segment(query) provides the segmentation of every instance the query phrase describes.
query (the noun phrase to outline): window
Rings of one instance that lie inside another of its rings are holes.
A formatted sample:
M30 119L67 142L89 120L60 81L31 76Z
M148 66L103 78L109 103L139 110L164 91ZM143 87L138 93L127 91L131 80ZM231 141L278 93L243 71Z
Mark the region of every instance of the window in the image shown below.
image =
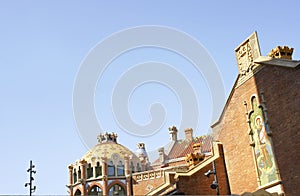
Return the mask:
M112 161L110 161L108 165L108 176L115 176L115 166L114 166Z
M135 171L134 165L132 161L131 163L131 166L130 167L133 174Z
M125 175L124 170L124 166L120 160L117 166L117 175L120 176L124 176Z
M99 162L97 162L96 171L96 177L102 176L102 165L101 167Z
M92 168L90 163L89 162L87 169L87 178L89 178L93 177L93 166Z
M81 178L81 170L79 165L78 174L78 180L82 179Z
M95 185L89 190L88 195L102 196L102 189L99 187Z
M77 181L77 176L76 169L74 169L73 174L73 178L75 184Z
M113 195L111 196L118 195L126 195L124 188L118 184L116 184L112 186L109 190L109 195Z

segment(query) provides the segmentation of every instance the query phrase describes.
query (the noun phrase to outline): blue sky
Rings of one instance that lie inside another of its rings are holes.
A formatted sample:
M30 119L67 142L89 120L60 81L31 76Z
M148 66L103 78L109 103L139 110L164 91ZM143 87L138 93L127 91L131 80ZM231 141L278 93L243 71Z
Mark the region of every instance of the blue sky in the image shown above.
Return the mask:
M300 53L299 3L295 1L276 2L272 1L254 1L248 2L226 1L129 1L125 2L109 1L0 1L0 90L0 144L1 164L0 194L27 194L28 190L24 186L28 179L26 171L29 165L29 160L33 160L37 171L35 184L37 188L36 194L67 194L65 185L68 181L67 165L77 160L87 151L78 134L73 116L72 97L74 82L82 61L93 47L110 35L121 30L142 25L157 25L175 28L192 36L207 49L217 65L222 77L227 97L238 73L233 49L253 32L257 30L262 55L266 55L273 48L278 45L287 45L294 48L294 59L299 59ZM179 57L166 51L148 48L141 51L134 51L126 58L121 57L112 64L99 82L95 94L95 109L105 131L116 131L119 135L119 142L134 151L136 142L145 141L147 150L152 151L168 142L168 134L167 127L172 124L178 125L181 117L177 99L171 91L164 86L157 84L148 84L137 90L129 103L132 116L138 123L146 123L149 119L148 112L149 104L159 101L163 102L167 112L166 120L161 130L149 137L141 137L133 136L121 130L117 125L111 113L109 94L118 77L120 67L124 64L125 70L135 63L147 61L165 61L178 69L187 76L196 90L199 101L199 129L195 131L197 135L205 134L210 123L211 103L209 92L201 75ZM180 70L181 63L187 66Z

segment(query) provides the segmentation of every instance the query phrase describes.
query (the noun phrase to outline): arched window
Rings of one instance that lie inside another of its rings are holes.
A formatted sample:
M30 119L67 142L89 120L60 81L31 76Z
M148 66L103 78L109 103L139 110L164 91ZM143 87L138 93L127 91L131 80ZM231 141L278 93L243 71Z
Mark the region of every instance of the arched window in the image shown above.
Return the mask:
M102 176L102 167L99 162L97 162L96 171L96 177Z
M113 196L116 195L126 195L124 188L118 184L116 184L112 186L109 190L109 195Z
M131 167L130 165L131 171L133 174L135 171L134 165L132 161L131 162Z
M110 161L108 165L108 176L115 176L115 167L112 161Z
M93 185L95 186L91 186L93 187L89 190L88 195L102 196L102 190L99 186Z
M77 181L77 176L76 169L74 169L73 174L73 180L75 184Z
M124 170L124 166L120 160L117 166L117 175L120 176L124 176L125 174Z
M74 195L81 195L81 191L78 189L77 189Z
M87 178L89 178L93 177L93 166L92 168L90 163L89 162L87 169Z
M78 180L82 179L81 178L81 170L79 165L78 174Z

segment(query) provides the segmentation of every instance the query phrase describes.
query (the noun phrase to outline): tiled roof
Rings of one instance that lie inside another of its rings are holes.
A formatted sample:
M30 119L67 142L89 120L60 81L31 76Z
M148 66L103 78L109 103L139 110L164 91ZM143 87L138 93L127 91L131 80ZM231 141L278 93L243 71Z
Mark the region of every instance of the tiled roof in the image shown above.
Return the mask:
M194 152L193 147L194 144L198 143L202 143L202 151L203 153L212 151L211 150L211 146L212 136L199 136L201 137L196 137L191 140L186 140L188 139L177 141L170 152L167 156L169 160L172 159L183 157L185 157L188 153L192 153Z
M193 145L197 143L202 143L202 152L204 153L211 152L211 146L213 138L211 135L206 135L208 136L203 136L195 137L191 140L186 139L182 140L177 140L172 147L169 152L167 152L165 151L166 160L170 160L179 158L184 157L188 154L194 152ZM159 158L153 162L153 164L158 163L159 163Z

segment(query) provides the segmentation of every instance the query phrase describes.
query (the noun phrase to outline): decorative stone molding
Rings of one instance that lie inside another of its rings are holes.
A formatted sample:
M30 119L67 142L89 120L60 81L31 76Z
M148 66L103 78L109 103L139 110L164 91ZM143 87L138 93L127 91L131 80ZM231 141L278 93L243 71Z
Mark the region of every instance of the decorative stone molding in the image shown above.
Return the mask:
M239 74L240 76L237 87L238 86L245 82L247 80L252 76L253 76L253 71L257 66L258 68L258 64L254 63L254 60L261 56L260 51L258 40L256 31L251 35L235 49L235 54L239 70Z
M289 48L288 46L277 46L277 47L272 49L268 54L269 57L276 58L287 59L292 60L293 48Z
M132 175L136 177L136 181L146 181L150 179L160 178L164 175L163 174L164 171L159 170L157 171L150 171L137 174Z
M101 134L100 133L97 137L98 143L113 142L117 143L117 136L118 138L117 134L113 133L115 132L109 133L105 132L107 133Z
M148 191L150 191L154 188L153 187L150 183L148 186L147 184L146 191L150 192Z

